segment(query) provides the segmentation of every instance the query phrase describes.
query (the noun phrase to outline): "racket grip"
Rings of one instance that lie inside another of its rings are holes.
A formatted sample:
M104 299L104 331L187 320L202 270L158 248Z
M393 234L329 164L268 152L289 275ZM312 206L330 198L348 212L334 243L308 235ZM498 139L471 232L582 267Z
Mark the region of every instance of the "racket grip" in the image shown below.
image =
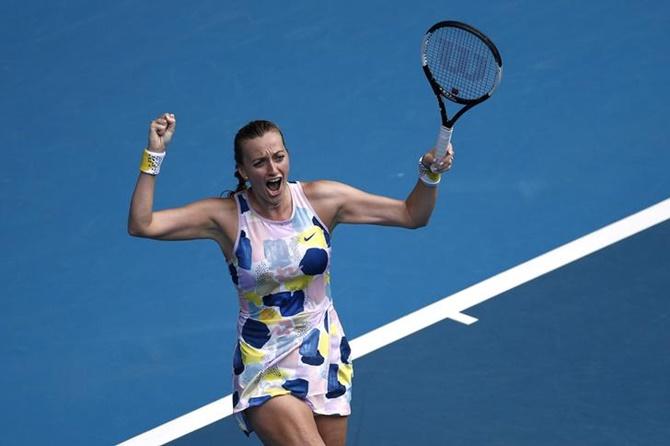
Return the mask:
M442 125L440 126L440 130L437 141L435 145L435 155L436 161L441 159L445 157L451 138L453 129L452 128L448 128Z

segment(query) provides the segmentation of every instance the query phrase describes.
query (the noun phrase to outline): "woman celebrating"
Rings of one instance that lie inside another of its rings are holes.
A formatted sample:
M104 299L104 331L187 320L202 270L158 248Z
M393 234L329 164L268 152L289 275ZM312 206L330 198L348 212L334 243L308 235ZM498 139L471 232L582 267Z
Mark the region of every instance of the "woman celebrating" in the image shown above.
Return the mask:
M176 117L165 113L150 124L148 148L144 152L139 176L131 201L128 229L130 235L162 240L213 239L220 246L239 296L238 339L233 358L233 411L244 433L256 432L265 445L345 445L347 417L350 413L351 383L353 374L349 345L332 302L330 284L331 233L339 223L364 223L415 228L426 225L434 207L441 173L451 168L454 154L450 147L444 160L434 160L430 151L419 160L419 180L405 201L369 194L345 184L331 181L289 182L289 154L280 128L268 121L253 121L239 130L233 143L238 188L226 198L206 198L175 209L153 211L154 181L175 130Z

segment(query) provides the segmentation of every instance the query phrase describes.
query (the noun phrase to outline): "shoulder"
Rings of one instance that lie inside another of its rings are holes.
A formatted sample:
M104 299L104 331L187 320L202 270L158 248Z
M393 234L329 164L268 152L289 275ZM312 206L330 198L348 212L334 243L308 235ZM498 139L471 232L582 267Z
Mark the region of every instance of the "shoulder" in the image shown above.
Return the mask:
M194 217L205 218L211 222L216 224L220 229L230 227L237 221L237 205L234 197L207 197L190 203L185 207L190 210L190 214Z
M232 197L208 197L192 202L190 205L198 208L204 211L208 211L215 214L222 212L236 211L236 200Z
M309 200L318 200L332 198L341 195L352 188L349 186L340 182L328 180L315 180L317 181L305 182L301 182L302 188L305 195Z
M340 182L328 180L319 180L302 184L304 193L319 217L327 226L331 232L338 223L340 219L339 215L349 202L355 202L360 191L352 186Z

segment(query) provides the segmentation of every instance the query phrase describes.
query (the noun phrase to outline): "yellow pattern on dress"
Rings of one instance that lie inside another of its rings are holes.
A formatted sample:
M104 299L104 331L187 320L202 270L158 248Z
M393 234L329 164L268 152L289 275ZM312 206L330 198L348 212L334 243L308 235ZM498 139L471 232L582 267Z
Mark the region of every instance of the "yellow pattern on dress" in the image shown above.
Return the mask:
M243 294L244 298L245 298L257 306L261 306L262 304L262 299L260 295L253 291L251 291Z
M318 248L327 249L327 243L322 229L315 225L308 228L297 235L299 244L308 248Z
M288 291L295 291L302 290L306 289L311 282L314 278L314 276L300 275L293 279L288 280L285 282L285 286Z
M263 359L264 355L263 351L255 348L243 341L240 341L240 350L243 364L254 364L261 363Z
M322 357L326 358L329 356L330 344L330 338L329 334L324 331L320 331L319 336L318 346L318 350Z
M259 316L259 320L265 323L275 323L280 321L283 319L279 313L273 308L265 308L260 312Z
M339 365L338 372L338 381L345 385L351 385L351 381L353 369L351 364L343 363Z

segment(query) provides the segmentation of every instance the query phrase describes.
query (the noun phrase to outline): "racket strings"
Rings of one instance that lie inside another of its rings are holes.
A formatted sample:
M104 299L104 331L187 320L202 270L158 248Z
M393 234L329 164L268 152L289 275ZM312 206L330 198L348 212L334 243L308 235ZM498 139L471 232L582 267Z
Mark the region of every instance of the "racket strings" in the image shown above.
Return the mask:
M442 27L432 32L425 48L425 55L428 68L436 81L445 92L458 98L466 100L474 100L486 95L494 89L499 79L499 67L491 50L478 36L460 28L448 27Z

